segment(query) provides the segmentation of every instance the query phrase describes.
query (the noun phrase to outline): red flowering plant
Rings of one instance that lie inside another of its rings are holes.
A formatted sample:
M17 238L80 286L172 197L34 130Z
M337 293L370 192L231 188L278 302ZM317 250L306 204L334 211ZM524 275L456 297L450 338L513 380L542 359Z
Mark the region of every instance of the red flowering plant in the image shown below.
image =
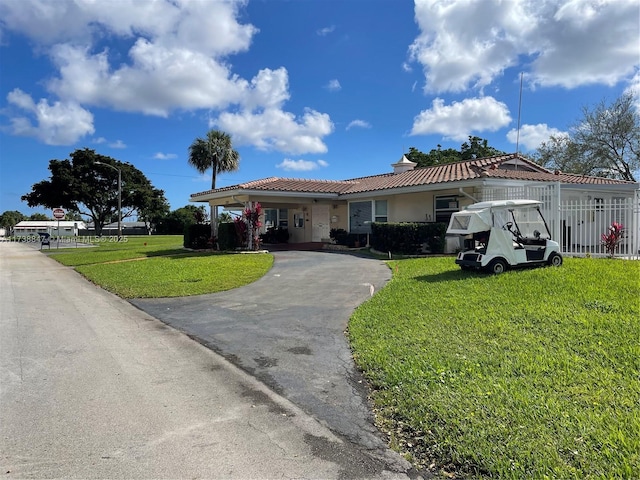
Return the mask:
M610 257L613 258L615 252L624 235L624 226L621 224L614 221L608 229L606 233L601 234L601 243L605 248Z
M242 216L238 217L234 220L237 234L241 244L244 248L258 250L260 246L260 237L259 235L262 224L260 217L262 213L262 208L260 203L256 203L251 207L249 207L244 210Z

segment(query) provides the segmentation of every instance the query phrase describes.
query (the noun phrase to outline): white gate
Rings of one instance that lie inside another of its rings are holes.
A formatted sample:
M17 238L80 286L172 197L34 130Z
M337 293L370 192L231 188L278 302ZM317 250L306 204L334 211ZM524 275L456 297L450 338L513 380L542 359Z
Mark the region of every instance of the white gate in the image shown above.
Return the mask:
M561 184L546 184L538 186L495 188L484 188L479 200L533 199L544 203L542 210L552 234L552 238L559 242L563 254L579 256L607 256L608 254L601 241L602 234L606 234L613 221L624 225L624 235L615 255L619 257L631 259L640 259L640 191L636 191L633 196L614 198L588 198L573 200L561 200Z

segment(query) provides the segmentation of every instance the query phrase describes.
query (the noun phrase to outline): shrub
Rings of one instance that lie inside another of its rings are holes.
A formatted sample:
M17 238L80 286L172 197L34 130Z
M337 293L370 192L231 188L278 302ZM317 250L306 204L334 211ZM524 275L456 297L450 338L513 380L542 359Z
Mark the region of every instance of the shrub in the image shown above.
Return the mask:
M183 244L185 248L200 249L212 248L215 243L214 239L211 238L211 226L207 224L193 224L186 227L184 235L184 240Z
M624 234L624 227L621 223L613 222L611 226L608 229L608 233L602 234L601 237L601 242L604 247L612 259L622 239Z
M429 253L436 254L443 253L445 246L445 235L447 227L447 223L372 223L372 229L371 244L374 249L384 252L391 252L409 254L422 253L424 243Z
M218 243L220 250L234 250L241 245L238 242L238 238L236 234L236 228L235 223L232 222L228 223L220 223L218 227Z
M287 243L289 239L289 233L287 228L279 227L270 227L266 233L260 235L261 242L272 244L283 243Z

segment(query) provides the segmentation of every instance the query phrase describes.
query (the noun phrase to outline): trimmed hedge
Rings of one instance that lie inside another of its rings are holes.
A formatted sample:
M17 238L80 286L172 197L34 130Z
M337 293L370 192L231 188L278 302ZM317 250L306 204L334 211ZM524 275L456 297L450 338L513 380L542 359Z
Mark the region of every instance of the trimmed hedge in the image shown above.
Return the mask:
M183 244L185 248L198 249L203 249L212 248L212 244L210 243L211 235L211 226L208 224L192 224L185 228Z
M376 250L383 252L389 252L407 254L425 253L423 246L425 243L428 253L437 254L444 253L445 245L445 236L448 224L444 223L371 223L372 231L370 240L371 246Z
M218 243L220 250L227 251L234 250L240 246L236 229L235 222L226 222L218 224Z

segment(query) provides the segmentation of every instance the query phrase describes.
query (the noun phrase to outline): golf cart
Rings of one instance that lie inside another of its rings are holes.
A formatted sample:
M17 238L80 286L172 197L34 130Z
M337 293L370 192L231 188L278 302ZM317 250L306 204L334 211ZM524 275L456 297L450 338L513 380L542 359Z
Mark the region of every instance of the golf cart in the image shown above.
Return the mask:
M447 231L447 235L459 235L465 238L465 248L458 255L455 261L462 269L482 269L498 275L509 268L542 265L560 266L563 261L558 242L552 241L549 229L540 211L541 202L532 200L502 200L476 203L461 211L453 213Z

